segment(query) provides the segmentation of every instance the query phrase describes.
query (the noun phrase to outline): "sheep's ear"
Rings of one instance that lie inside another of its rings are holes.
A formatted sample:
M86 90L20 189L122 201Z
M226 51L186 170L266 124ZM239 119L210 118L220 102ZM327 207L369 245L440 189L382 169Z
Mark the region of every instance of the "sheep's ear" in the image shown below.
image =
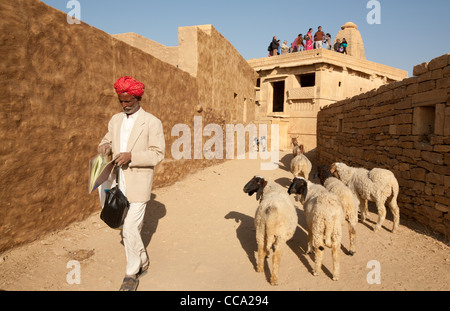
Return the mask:
M267 181L264 180L262 184L259 188L256 195L256 200L259 201L263 194L264 189L267 184Z
M336 175L337 174L336 169L337 169L336 164L337 163L333 163L330 168L330 173L334 175ZM336 171L336 174L335 173Z
M307 183L305 183L305 184L302 190L303 190L302 193L303 200L306 200L306 198L308 191Z

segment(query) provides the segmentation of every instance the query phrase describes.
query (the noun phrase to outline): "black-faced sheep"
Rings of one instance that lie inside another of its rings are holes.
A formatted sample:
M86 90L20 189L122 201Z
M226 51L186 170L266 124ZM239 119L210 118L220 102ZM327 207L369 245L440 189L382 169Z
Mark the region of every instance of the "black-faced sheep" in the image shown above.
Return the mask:
M378 221L373 231L376 231L380 229L386 217L386 211L385 204L387 201L394 217L392 233L398 229L400 218L399 208L397 204L397 199L399 192L399 185L397 180L392 172L386 169L375 168L370 171L364 168L357 168L348 166L343 163L334 163L331 167L331 172L352 190L357 196L360 202L360 209L363 222L366 218L367 208L367 201L375 202L378 210Z
M340 272L340 250L342 235L342 230L343 214L341 205L337 196L331 193L322 186L308 181L303 178L294 178L294 179L288 191L289 194L295 194L300 195L300 200L303 205L305 214L308 233L308 253L314 250L315 254L315 266L313 272L314 275L318 275L322 265L324 245L332 248L333 268L333 280L338 281Z
M324 165L319 166L316 174L319 179L321 184L329 191L334 194L338 197L340 201L342 206L345 219L348 224L349 236L350 244L349 255L353 256L356 251L355 245L356 237L356 226L358 222L358 208L359 202L354 193L341 181L332 175L330 169Z
M273 262L270 282L273 286L278 284L278 274L282 250L288 240L292 239L298 224L298 217L295 207L285 189L276 183L267 180L263 177L255 176L245 186L243 191L250 196L256 193L256 199L260 202L256 211L255 218L255 222L258 260L256 271L261 273L264 269L264 260L273 247Z

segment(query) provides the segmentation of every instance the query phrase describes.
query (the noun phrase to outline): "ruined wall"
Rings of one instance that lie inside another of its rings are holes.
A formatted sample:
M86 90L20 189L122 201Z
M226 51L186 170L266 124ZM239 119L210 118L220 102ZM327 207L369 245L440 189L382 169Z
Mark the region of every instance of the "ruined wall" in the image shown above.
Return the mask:
M37 0L2 0L0 4L0 83L4 86L1 99L0 117L0 177L3 181L0 191L2 202L0 206L0 252L15 246L32 240L47 232L62 228L74 221L80 221L99 209L97 193L89 195L87 188L89 159L95 155L97 146L107 130L107 123L113 114L121 111L112 85L119 76L130 75L143 82L147 87L142 107L163 121L166 144L166 159L157 169L154 186L159 187L173 183L196 169L213 164L211 161L199 160L174 161L171 157L171 145L177 137L171 137L171 128L180 122L193 128L193 120L199 100L199 95L204 92L196 78L181 70L84 23L71 25L66 22L66 14L50 7ZM243 84L254 84L247 77L235 76ZM213 110L211 119L218 118Z
M450 100L450 53L414 67L414 77L386 85L371 91L324 108L318 114L317 137L317 148L319 161L324 164L329 164L335 161L341 161L353 166L370 168L379 167L392 170L400 184L399 204L402 215L415 219L432 229L450 237Z
M159 43L139 35L135 33L125 33L123 34L119 34L111 35L115 38L129 44L142 50L147 53L152 55L161 60L174 66L177 66L178 60L178 47L167 47Z

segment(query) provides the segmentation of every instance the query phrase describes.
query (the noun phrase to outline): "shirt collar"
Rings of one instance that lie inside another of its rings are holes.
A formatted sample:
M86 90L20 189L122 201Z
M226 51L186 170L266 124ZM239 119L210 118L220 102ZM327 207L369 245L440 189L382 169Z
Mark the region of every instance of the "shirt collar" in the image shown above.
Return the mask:
M127 118L127 114L124 112L123 111L124 118L135 120L134 121L138 118L138 116L140 113L142 109L142 107L140 107L138 111L137 111L133 114L128 116L128 118Z

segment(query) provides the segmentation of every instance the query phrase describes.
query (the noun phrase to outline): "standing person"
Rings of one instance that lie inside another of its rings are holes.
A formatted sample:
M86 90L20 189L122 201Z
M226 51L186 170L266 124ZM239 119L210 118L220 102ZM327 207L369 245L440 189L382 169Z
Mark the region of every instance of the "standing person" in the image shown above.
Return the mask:
M317 31L314 36L314 48L317 49L322 48L323 46L323 42L325 34L324 33L321 26L319 26Z
M326 45L326 49L330 50L332 49L331 36L328 32L326 35L326 39L324 41Z
M333 48L335 52L339 52L340 45L341 43L340 39L336 39L336 41Z
M305 50L305 45L303 41L304 41L303 36L302 34L299 34L298 39L298 50L299 52Z
M306 50L311 50L313 49L313 45L312 30L314 29L310 28L308 32L305 36L306 46Z
M281 55L281 47L280 40L277 40L278 47L277 50L277 55Z
M290 53L289 52L289 48L287 44L287 41L285 40L282 45L281 48L281 53L282 55Z
M274 36L272 41L269 46L269 57L272 56L276 56L278 52L279 43L277 42L277 38L278 37Z
M298 50L298 43L299 37L297 37L293 40L295 41L291 44L292 52L297 52Z
M340 46L341 46L342 50L341 53L346 54L347 54L347 46L348 46L347 42L345 38L343 38L343 40Z
M150 200L153 181L154 167L163 160L165 153L165 143L163 129L161 121L151 114L143 110L140 105L145 88L144 84L130 77L126 76L117 80L114 85L123 112L115 114L108 123L108 131L98 147L98 152L103 155L112 155L116 165L120 166L119 181L119 188L129 200L130 206L122 228L122 236L127 261L126 268L126 274L120 291L136 291L138 284L138 280L147 270L149 266L148 256L140 234L142 229L146 206Z

